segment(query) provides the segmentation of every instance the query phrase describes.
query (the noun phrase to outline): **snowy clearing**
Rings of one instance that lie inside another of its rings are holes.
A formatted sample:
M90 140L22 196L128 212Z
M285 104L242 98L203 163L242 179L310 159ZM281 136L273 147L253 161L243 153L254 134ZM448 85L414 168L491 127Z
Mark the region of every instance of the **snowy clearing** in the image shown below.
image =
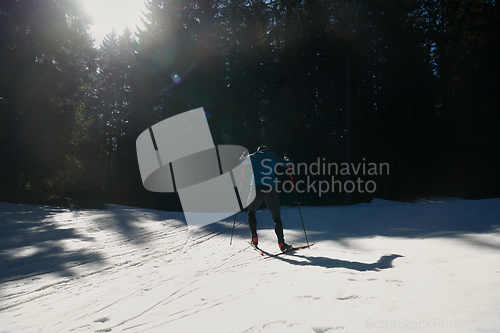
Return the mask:
M188 230L182 213L109 205L107 210L77 210L40 206L0 203L0 332L325 332L500 332L500 199L470 201L457 199L430 200L415 204L399 203L376 199L371 203L351 206L303 207L302 211L310 242L317 241L314 247L274 258L264 259L246 243L249 232L244 211L238 214L233 244L229 246L232 218L200 228ZM305 245L305 240L297 207L281 207L286 241L294 245ZM269 211L265 209L257 211L260 248L275 254L278 248Z

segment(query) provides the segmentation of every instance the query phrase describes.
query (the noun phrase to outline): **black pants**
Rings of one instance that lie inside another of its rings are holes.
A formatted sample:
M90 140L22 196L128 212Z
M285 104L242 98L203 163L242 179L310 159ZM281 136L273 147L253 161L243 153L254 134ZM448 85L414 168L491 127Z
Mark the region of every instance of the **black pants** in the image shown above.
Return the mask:
M278 243L284 243L283 226L282 222L280 218L280 208L279 197L274 187L270 192L268 186L262 186L256 185L256 196L253 202L247 206L248 212L248 221L251 233L253 238L257 237L257 223L255 214L260 205L265 201L268 208L271 213L274 223L274 228L278 239Z

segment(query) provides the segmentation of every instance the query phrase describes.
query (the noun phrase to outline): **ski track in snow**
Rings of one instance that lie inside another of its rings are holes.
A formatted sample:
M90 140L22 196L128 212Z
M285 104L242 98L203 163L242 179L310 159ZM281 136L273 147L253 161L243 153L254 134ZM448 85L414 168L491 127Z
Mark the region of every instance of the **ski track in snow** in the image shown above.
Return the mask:
M413 331L438 332L454 330L460 332L500 332L500 199L472 201L449 199L408 204L376 200L370 204L329 207L302 207L309 241L318 241L314 247L290 254L264 260L244 239L249 236L245 213L238 213L233 243L229 245L233 218L201 228L187 228L182 213L109 205L107 210L76 210L39 206L0 203L0 319L0 332L314 332L390 332ZM286 239L294 245L306 243L296 207L282 207ZM257 213L260 246L271 254L278 250L269 212L262 210Z

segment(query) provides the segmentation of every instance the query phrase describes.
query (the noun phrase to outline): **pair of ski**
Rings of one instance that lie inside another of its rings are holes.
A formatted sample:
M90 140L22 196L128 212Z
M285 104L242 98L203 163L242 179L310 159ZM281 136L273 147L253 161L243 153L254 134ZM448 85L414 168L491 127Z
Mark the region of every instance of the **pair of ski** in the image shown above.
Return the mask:
M315 244L315 241L311 244L302 246L294 247L293 248L286 251L282 251L278 253L272 254L261 249L250 241L248 241L249 245L263 256L266 258L271 258L290 253L297 251L301 249L309 248Z

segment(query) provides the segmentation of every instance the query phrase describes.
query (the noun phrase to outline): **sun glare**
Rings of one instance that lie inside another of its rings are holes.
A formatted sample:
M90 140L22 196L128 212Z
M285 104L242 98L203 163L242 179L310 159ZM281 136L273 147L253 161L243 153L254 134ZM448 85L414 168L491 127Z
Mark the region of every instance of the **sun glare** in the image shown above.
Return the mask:
M83 0L86 9L93 22L90 28L94 40L94 46L99 47L105 35L111 31L113 26L119 36L127 26L133 31L135 31L137 26L142 28L142 23L140 19L141 11L145 9L144 0Z

